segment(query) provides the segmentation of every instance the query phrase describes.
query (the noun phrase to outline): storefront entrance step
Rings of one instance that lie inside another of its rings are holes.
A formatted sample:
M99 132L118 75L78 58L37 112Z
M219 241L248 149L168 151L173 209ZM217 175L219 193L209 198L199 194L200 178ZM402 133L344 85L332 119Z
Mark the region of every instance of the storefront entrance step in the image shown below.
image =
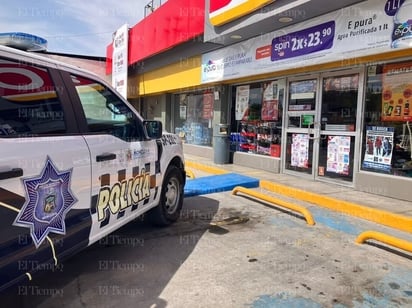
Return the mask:
M186 197L214 193L216 192L229 191L237 186L241 186L247 188L254 188L259 187L259 179L234 173L226 173L226 174L207 176L194 179L188 179L185 186L184 191L185 198Z

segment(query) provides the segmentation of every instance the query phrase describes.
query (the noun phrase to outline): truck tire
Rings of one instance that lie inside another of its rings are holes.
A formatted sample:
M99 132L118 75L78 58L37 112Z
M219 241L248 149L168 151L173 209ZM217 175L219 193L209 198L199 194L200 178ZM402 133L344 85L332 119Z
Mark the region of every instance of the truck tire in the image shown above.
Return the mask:
M181 210L183 204L184 194L184 181L182 173L175 165L170 165L167 170L163 181L161 194L159 204L149 212L149 218L151 223L157 226L167 226L174 222L179 218Z

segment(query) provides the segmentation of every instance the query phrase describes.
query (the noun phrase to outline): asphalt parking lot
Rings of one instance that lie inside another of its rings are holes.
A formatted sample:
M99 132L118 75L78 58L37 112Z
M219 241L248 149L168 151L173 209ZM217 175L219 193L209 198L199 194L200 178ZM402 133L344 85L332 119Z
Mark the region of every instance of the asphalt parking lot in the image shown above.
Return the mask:
M347 233L343 222L341 230L321 223L311 226L300 216L280 208L274 208L245 196L233 196L229 191L185 198L181 219L171 227L158 229L140 219L128 225L55 268L46 270L43 274L3 295L2 303L15 307L225 307L393 307L412 307L412 255L377 245L355 243L353 234ZM350 219L351 228L363 227L370 222ZM336 214L322 212L323 218ZM341 216L339 221L345 221L345 217Z

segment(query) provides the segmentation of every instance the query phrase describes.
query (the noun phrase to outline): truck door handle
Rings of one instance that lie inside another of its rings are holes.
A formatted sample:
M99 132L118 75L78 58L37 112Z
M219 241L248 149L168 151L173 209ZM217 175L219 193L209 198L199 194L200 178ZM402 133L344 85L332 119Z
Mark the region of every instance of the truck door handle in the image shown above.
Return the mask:
M116 154L112 153L102 153L104 154L97 155L96 158L96 162L100 162L105 161L112 160L116 159Z
M5 179L19 177L23 176L23 169L21 168L12 168L11 170L0 172L0 180L4 180Z

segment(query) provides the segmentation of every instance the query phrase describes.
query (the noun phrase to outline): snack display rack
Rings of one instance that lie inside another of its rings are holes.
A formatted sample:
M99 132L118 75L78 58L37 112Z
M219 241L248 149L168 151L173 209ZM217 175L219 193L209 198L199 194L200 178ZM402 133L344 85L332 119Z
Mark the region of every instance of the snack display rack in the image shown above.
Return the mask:
M280 157L280 151L281 129L276 126L276 123L263 121L240 121L240 132L231 134L231 150L271 156L276 157Z

